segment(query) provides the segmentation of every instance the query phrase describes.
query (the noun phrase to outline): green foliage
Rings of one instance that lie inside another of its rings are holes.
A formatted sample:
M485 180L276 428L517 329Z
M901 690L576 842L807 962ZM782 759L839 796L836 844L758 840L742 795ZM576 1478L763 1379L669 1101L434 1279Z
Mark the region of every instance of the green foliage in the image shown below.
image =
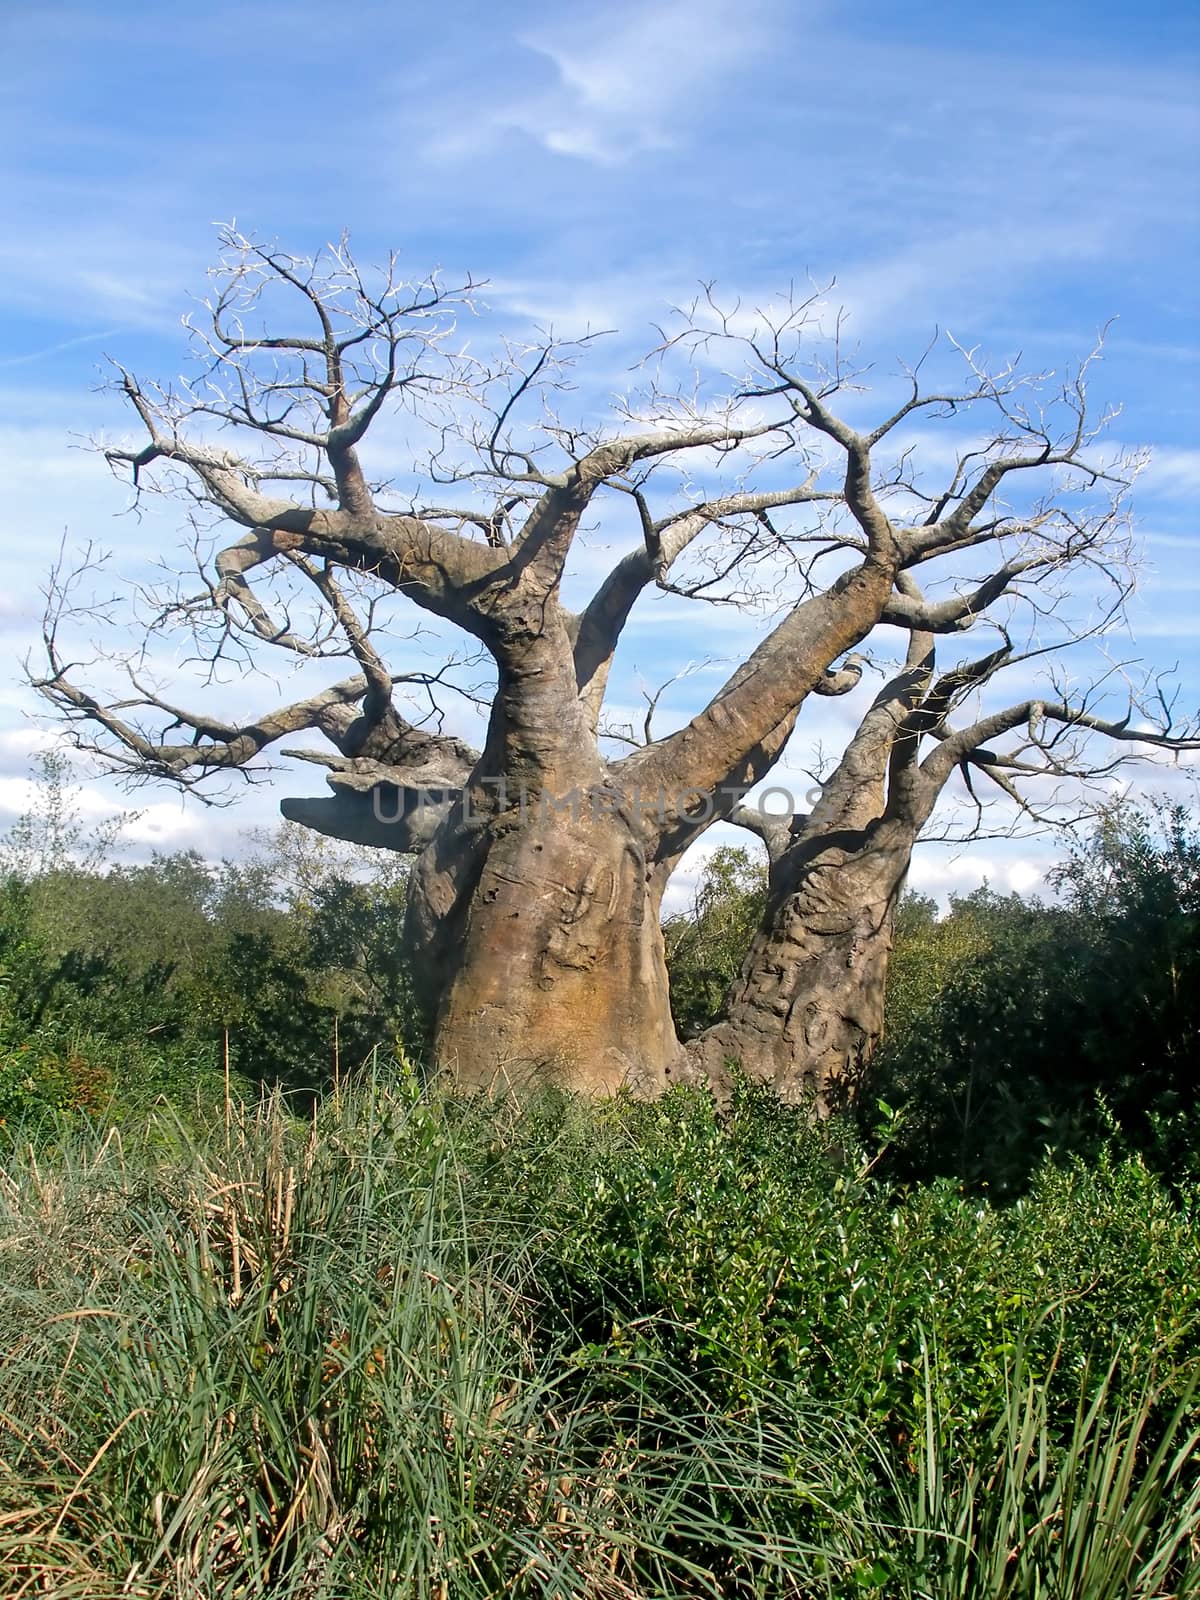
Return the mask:
M366 875L356 857L284 828L253 861L215 866L187 853L124 867L91 856L65 790L65 768L50 768L42 810L15 831L0 902L0 1593L167 1600L266 1595L312 1600L732 1597L741 1600L1157 1599L1200 1592L1200 1215L1193 1091L1200 844L1183 813L1118 814L1064 865L1056 908L978 892L939 920L929 901L900 908L874 1145L741 1083L721 1113L705 1093L677 1088L656 1104L425 1099L397 1041L416 1037L397 933L407 882L394 860ZM689 916L667 925L675 1006L685 1032L705 1025L742 960L765 895L764 874L743 851L715 853ZM386 1066L362 1083L352 1073L382 1043ZM226 1097L221 1055L228 1036L234 1095Z
M1086 930L1089 957L1081 999L1089 1014L1081 1028L1081 1054L1094 1066L1108 1106L1129 1140L1148 1151L1163 1172L1200 1178L1200 1120L1196 1097L1200 1086L1200 829L1186 808L1163 802L1147 812L1123 804L1106 815L1090 839L1078 844L1052 877Z
M905 1126L890 1152L892 1171L908 1177L953 1174L998 1193L1020 1193L1045 1150L1094 1152L1114 1134L1174 1180L1200 1176L1200 1123L1195 1110L1200 1068L1200 836L1182 808L1161 808L1149 815L1122 807L1107 814L1093 836L1077 846L1055 875L1063 903L1051 907L981 890L955 902L940 923L923 914L900 920L889 981L886 1033L867 1094L904 1107Z
M1195 1533L1200 1522L1200 1479L1194 1467L1200 1431L1189 1418L1196 1382L1162 1424L1157 1419L1157 1393L1151 1382L1140 1396L1122 1397L1117 1386L1119 1357L1097 1374L1089 1369L1082 1373L1075 1413L1066 1436L1040 1372L1027 1366L1025 1349L1019 1344L1006 1366L1007 1398L983 1449L964 1454L955 1421L940 1398L938 1357L926 1351L921 1362L926 1402L915 1449L916 1470L900 1480L905 1524L914 1530L910 1558L923 1595L954 1600L961 1596L1077 1596L1097 1600L1193 1594L1200 1579Z
M167 1092L184 1105L222 1092L226 1049L235 1084L272 1084L309 1096L333 1077L358 1071L380 1047L390 1056L398 1038L416 1039L416 1026L398 934L406 893L407 867L385 857L365 876L361 854L303 846L285 826L252 861L212 865L193 852L157 855L143 865L119 865L104 859L115 830L87 835L71 804L67 769L59 756L44 761L34 805L12 830L2 856L8 873L0 880L0 1116L6 1127L32 1132L50 1112L96 1106L107 1094L125 1115L137 1115L155 1094Z
M767 885L767 867L743 848L722 846L708 856L689 911L670 918L663 924L673 1013L681 1037L692 1037L714 1021L727 988L737 976L763 912Z
M11 1149L0 1168L0 1592L156 1600L247 1595L491 1600L494 1595L649 1600L668 1595L765 1600L922 1600L1158 1597L1195 1592L1200 1546L1197 1301L1200 1241L1177 1201L1136 1161L1043 1170L1028 1198L1002 1212L939 1185L900 1199L864 1171L855 1147L746 1091L725 1121L702 1094L676 1091L658 1106L587 1106L555 1094L531 1104L423 1100L405 1077L331 1097L308 1123L288 1119L277 1097L196 1139L160 1114L140 1138L76 1120L39 1154Z
M555 1210L562 1251L553 1303L568 1308L570 1325L600 1340L619 1335L643 1349L651 1326L670 1358L734 1405L766 1377L876 1429L911 1434L921 1408L918 1375L922 1343L933 1340L945 1356L946 1403L968 1434L994 1413L1004 1385L1006 1360L1035 1310L1056 1307L1064 1314L1028 1336L1048 1365L1055 1349L1060 1380L1071 1384L1117 1325L1131 1334L1127 1376L1157 1359L1156 1352L1194 1335L1200 1244L1159 1183L1139 1163L1041 1170L1031 1198L997 1212L943 1184L916 1190L903 1202L866 1175L869 1163L831 1129L814 1129L797 1110L780 1107L759 1090L741 1090L727 1120L718 1118L707 1097L682 1091L629 1115L619 1139L572 1151L541 1207ZM1072 1303L1082 1283L1089 1286L1085 1305Z

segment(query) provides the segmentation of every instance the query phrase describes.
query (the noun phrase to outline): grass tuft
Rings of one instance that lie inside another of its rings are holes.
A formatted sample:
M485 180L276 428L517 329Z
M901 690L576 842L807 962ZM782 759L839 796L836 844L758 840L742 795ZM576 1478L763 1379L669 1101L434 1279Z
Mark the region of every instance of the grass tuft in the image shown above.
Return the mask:
M302 1123L275 1096L195 1136L164 1111L137 1141L75 1120L43 1148L10 1149L0 1174L0 1566L2 1594L76 1597L490 1600L495 1596L646 1600L659 1596L1120 1599L1200 1593L1200 1451L1193 1321L1162 1316L1178 1286L1171 1275L1099 1362L1082 1360L1061 1307L1022 1309L1023 1332L984 1342L912 1321L913 1348L899 1353L882 1311L860 1322L860 1279L911 1311L906 1285L948 1236L947 1273L969 1224L956 1200L898 1202L853 1172L845 1150L802 1149L762 1105L726 1124L686 1095L661 1108L585 1107L558 1095L529 1106L422 1100L405 1084L344 1091ZM996 1288L995 1217L976 1206L970 1271ZM704 1273L732 1282L742 1260L753 1295L721 1301ZM850 1276L834 1284L823 1252L850 1248ZM1023 1231L1043 1225L1033 1202L1003 1225Z

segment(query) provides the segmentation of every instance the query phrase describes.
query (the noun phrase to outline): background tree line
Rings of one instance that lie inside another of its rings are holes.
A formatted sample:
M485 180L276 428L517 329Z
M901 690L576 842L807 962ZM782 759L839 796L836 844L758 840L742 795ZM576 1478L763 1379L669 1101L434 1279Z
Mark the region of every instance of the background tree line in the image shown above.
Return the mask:
M393 933L406 893L407 863L379 852L366 879L352 853L285 824L241 862L207 863L195 850L155 855L145 864L127 865L115 858L116 829L88 833L70 802L67 764L60 755L45 756L33 808L12 829L5 845L0 903L0 1117L25 1119L42 1111L78 1106L95 1109L114 1096L118 1108L139 1107L163 1093L185 1106L210 1097L223 1083L226 1047L231 1074L243 1085L266 1084L309 1097L362 1064L375 1049L416 1044L405 971Z
M120 864L113 829L88 832L72 807L67 762L52 753L43 760L35 801L5 842L0 916L0 1115L13 1127L64 1107L132 1111L165 1094L182 1108L210 1106L223 1088L225 1057L239 1086L277 1085L306 1102L375 1059L420 1058L425 1047L397 928L407 892L408 862L390 851L355 851L286 823L242 861L208 864L194 851L155 855L145 864ZM1052 904L982 889L952 899L948 914L913 892L901 901L888 979L884 1037L854 1116L887 1170L902 1181L947 1174L1003 1194L1021 1190L1045 1152L1094 1154L1107 1139L1140 1153L1174 1182L1200 1176L1200 1117L1195 1110L1200 1006L1200 832L1187 808L1164 803L1147 809L1115 804L1071 844L1051 876ZM746 958L767 890L767 865L745 848L725 846L709 856L690 907L664 924L675 1022L683 1038L711 1024Z

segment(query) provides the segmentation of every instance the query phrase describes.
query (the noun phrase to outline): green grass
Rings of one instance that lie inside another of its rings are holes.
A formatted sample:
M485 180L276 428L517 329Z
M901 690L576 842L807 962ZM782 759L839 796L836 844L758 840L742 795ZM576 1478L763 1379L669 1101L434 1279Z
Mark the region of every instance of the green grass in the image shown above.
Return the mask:
M406 1082L344 1094L299 1123L276 1100L216 1117L200 1138L163 1112L136 1138L76 1118L35 1149L10 1143L0 1174L0 1594L89 1597L404 1597L463 1600L506 1595L635 1600L681 1596L1112 1600L1200 1593L1196 1290L1200 1255L1193 1218L1134 1162L1045 1173L1030 1198L1003 1212L938 1186L899 1196L874 1184L853 1148L752 1096L721 1122L703 1096L676 1093L658 1106L587 1107L555 1095L528 1106L422 1101Z

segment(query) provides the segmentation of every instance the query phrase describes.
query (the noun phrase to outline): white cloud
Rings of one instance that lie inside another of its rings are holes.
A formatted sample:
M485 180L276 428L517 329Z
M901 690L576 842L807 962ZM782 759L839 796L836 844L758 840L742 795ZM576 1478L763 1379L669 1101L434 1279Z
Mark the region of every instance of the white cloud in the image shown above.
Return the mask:
M760 841L746 830L719 823L687 849L671 877L663 898L662 915L667 917L685 912L691 905L710 858L719 849L730 845L745 848L753 854L764 854Z
M914 855L907 886L914 891L932 896L945 906L951 895L964 895L986 884L998 892L1014 892L1027 897L1040 891L1044 882L1044 874L1053 856L1051 852L1034 854L1027 843L1023 850L1006 850L1002 845L987 852L972 847L967 853L950 855L933 845L918 846Z
M130 197L114 191L105 207L104 197L93 192L65 199L31 183L26 192L9 193L7 205L9 220L22 219L0 243L0 298L12 309L53 314L71 329L100 321L117 325L116 330L169 330L177 326L186 287L196 285L206 261L199 252L211 244L211 231L205 227L189 229L191 247L146 229L140 210L131 208ZM59 350L104 338L104 333L86 330L58 344ZM36 226L20 214L37 218Z
M767 0L663 0L661 4L604 8L585 21L531 29L519 35L519 43L551 64L558 80L547 92L519 94L491 114L433 142L432 153L450 159L471 156L514 131L534 140L551 154L602 166L616 166L641 153L670 149L682 141L686 124L695 117L716 81L761 49L766 41Z
M157 801L138 807L122 807L96 788L80 785L69 790L68 802L86 828L108 822L119 816L133 814L122 835L133 844L144 844L159 848L184 848L203 839L207 831L199 817L186 811L180 802ZM13 819L38 805L38 789L33 779L20 777L0 777L0 814ZM52 738L35 734L27 737L30 744L46 750L54 743Z
M26 774L42 754L58 746L62 742L59 736L48 730L28 726L0 729L0 774ZM25 777L6 776L0 778L0 812L8 811L15 815L28 807L32 789ZM22 789L13 786L22 783L26 786Z
M1139 491L1163 496L1194 497L1200 490L1200 449L1159 446L1152 451L1148 464L1139 479Z
M106 328L69 339L59 341L21 354L0 359L0 369L26 365L85 345L97 343L119 334L121 330L117 328Z
M1200 617L1163 616L1140 618L1135 614L1131 621L1130 632L1134 641L1160 639L1172 639L1193 640L1200 638Z
M581 273L567 280L556 276L500 276L489 281L486 300L510 318L524 318L537 327L552 329L558 338L577 338L610 330L622 337L596 349L580 376L595 384L598 367L615 342L620 348L607 373L614 380L628 382L629 365L653 342L649 325L682 292L693 288L684 269L675 274L666 266L653 272L589 275ZM634 354L629 354L629 343L643 341Z

